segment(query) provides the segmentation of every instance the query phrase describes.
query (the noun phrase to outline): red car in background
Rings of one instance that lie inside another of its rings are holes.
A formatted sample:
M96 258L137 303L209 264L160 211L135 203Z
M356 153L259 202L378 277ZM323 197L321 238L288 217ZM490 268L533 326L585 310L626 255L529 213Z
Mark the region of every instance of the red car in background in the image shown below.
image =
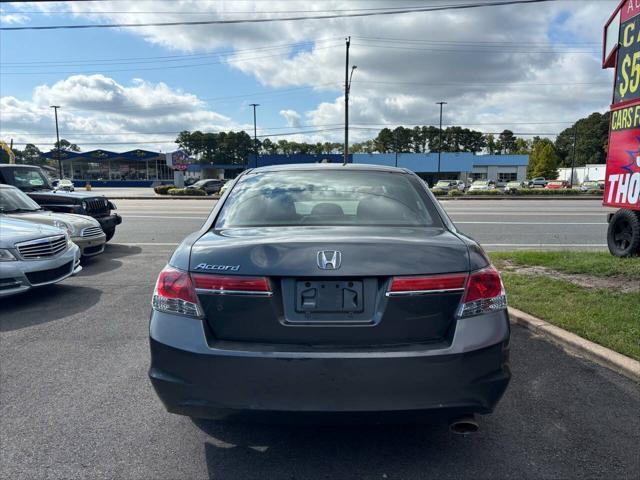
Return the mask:
M549 181L545 187L543 188L548 189L565 189L569 188L569 182L561 180L555 180L553 181Z

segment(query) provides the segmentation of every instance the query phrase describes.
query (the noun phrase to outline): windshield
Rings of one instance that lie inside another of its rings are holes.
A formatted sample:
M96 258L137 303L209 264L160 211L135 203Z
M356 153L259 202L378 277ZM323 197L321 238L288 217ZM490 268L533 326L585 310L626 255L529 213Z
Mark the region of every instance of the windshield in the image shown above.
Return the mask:
M328 225L395 226L441 226L435 207L418 182L411 176L400 173L365 171L318 170L258 173L246 175L237 183L224 205L216 222L215 228L266 226Z
M484 186L488 185L489 183L488 181L484 180L478 180L474 182L473 181L473 185Z
M443 180L436 182L436 186L449 186L453 183L451 181Z
M13 188L2 188L0 191L0 212L7 213L21 211L35 211L40 210L40 206L34 201L21 191Z
M6 167L1 170L3 174L7 179L7 183L8 183L24 191L45 190L51 190L51 187L47 178L42 173L39 168L32 168L16 167L14 168Z
M508 181L507 186L511 187L520 186L520 182L509 182Z

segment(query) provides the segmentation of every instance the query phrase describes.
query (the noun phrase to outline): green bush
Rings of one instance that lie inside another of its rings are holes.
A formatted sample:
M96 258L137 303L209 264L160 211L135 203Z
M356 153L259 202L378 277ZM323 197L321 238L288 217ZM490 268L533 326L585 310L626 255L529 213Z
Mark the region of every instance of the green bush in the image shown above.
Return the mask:
M472 190L474 191L469 190L466 194L470 196L497 196L504 195L504 191L496 189L491 189L489 190Z
M604 191L600 189L590 189L586 191L585 194L602 196L604 195Z
M206 196L206 192L201 189L196 189L176 188L174 187L168 190L168 194L171 196Z
M457 189L451 189L447 194L448 197L459 197L464 196L464 192L461 191Z
M517 190L517 195L527 196L528 195L547 196L551 195L560 196L565 196L580 195L580 190L574 189L555 189L535 188L530 189L523 189Z
M432 192L434 196L445 196L447 195L447 191L444 190L439 188L435 188L430 191Z
M167 195L169 190L175 188L175 186L173 185L161 185L154 187L155 194L156 193L162 195Z

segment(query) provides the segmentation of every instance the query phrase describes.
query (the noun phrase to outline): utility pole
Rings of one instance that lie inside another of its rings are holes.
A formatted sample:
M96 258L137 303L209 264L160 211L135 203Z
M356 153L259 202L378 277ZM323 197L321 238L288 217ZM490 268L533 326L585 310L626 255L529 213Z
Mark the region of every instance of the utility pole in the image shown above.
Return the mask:
M256 157L256 167L258 166L257 159L258 154L257 133L256 112L256 107L260 105L260 104L253 103L249 105L253 107L254 132L254 154ZM246 165L244 165L244 169L246 169Z
M58 163L60 180L61 179L63 178L63 174L61 160L60 142L59 135L57 110L61 106L53 105L49 107L54 109L55 123L56 128L57 150L57 157Z
M349 96L352 78L354 70L358 67L354 65L351 69L351 73L349 75L349 57L350 39L350 35L346 40L346 51L345 74L345 118L344 153L344 158L343 165L348 164L349 144L348 132L349 130Z
M439 105L440 105L440 113L439 134L439 138L438 161L438 167L437 171L439 176L441 169L441 162L442 140L442 127L443 109L443 105L447 105L447 102L442 101L440 102L435 103Z
M571 173L570 184L570 188L574 188L573 187L574 169L575 167L576 149L577 139L577 121L574 126L573 151L572 156Z

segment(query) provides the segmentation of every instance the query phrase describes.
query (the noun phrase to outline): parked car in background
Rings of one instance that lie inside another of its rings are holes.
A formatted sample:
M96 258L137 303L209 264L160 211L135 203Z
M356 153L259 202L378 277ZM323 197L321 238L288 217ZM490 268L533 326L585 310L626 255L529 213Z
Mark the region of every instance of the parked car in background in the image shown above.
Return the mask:
M455 190L464 191L465 189L465 185L463 181L459 180L440 180L434 185L433 189L443 190L447 192L451 190Z
M184 183L185 187L188 186L192 185L201 179L195 177L191 177L186 179L185 178Z
M54 186L54 190L61 190L73 192L75 189L74 185L72 181L68 179L62 179L58 180L54 180L52 183L53 188Z
M58 227L67 232L71 239L81 249L81 255L86 257L100 254L104 251L106 236L97 221L91 217L82 215L45 211L39 205L23 192L15 187L0 184L0 213L12 218Z
M592 190L604 190L604 183L601 183L597 181L585 181L579 186L580 191L585 192Z
M562 180L552 180L554 181L549 181L544 188L549 189L565 189L569 188L569 182Z
M24 192L33 200L44 209L56 212L71 213L90 216L96 219L99 223L106 236L106 241L110 240L115 233L116 228L122 221L121 216L110 212L117 207L104 196L88 193L58 191L54 190L47 176L39 167L31 165L0 164L0 184L7 184L15 186Z
M544 188L547 184L547 180L543 177L536 177L534 178L529 180L528 183L528 187L531 188Z
M205 191L207 195L218 193L224 184L226 180L218 179L203 179L205 180L200 180L186 187L188 189L200 189Z
M469 191L483 191L496 189L496 182L492 180L478 180L474 181L469 189Z
M227 180L221 188L220 187L219 195L222 196L233 183L233 181L231 180Z
M509 181L511 182L507 182L504 188L505 193L514 193L521 189L526 188L526 184L524 182L516 181Z
M58 228L17 219L0 214L1 233L0 238L0 298L24 292L32 288L59 282L81 270L80 261L80 248L72 242L66 232Z

